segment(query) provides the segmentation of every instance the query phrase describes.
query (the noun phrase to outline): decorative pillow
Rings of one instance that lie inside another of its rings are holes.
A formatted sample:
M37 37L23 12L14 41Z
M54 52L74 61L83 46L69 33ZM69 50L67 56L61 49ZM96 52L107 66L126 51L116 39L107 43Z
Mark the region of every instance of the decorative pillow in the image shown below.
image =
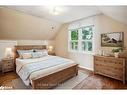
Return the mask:
M27 59L32 58L32 53L22 53L22 57L23 59Z
M32 53L34 51L32 50L17 50L18 54L19 54L19 58L22 58L22 54L25 53Z
M46 49L40 50L35 49L35 50L32 51L35 52L42 52L44 56L47 56L48 55L48 51Z
M43 52L33 52L32 55L33 58L39 58L44 56Z
M44 49L45 50L42 50L44 56L47 56L48 54L48 50Z
M39 50L39 49L33 49L33 52L42 52L43 50ZM45 50L45 49L44 50Z

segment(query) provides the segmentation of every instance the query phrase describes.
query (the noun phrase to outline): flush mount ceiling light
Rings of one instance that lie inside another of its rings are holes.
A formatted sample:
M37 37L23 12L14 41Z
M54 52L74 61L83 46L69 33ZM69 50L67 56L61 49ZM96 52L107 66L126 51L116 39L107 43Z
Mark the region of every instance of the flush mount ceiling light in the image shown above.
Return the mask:
M62 11L63 10L59 7L55 6L47 6L47 10L48 9L50 14L57 15L59 15Z
M52 14L57 15L59 14L59 11L57 7L54 7L51 12Z

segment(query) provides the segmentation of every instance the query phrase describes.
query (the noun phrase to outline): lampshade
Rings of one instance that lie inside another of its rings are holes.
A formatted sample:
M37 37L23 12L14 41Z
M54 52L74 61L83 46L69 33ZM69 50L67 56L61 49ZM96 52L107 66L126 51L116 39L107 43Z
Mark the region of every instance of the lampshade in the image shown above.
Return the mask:
M5 57L8 58L12 57L13 56L12 52L12 48L6 48L5 51Z
M53 51L54 47L52 46L48 46L48 51Z

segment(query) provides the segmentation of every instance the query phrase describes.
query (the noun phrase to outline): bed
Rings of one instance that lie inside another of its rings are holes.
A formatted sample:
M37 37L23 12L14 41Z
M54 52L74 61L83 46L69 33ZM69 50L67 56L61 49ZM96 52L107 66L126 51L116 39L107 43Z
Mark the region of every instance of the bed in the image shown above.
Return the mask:
M44 45L22 45L20 46L15 46L14 54L15 56L15 61L16 71L17 73L20 77L26 86L30 86L34 89L47 89L52 88L60 84L68 79L73 77L77 75L78 73L78 64L75 64L72 60L64 58L57 56L48 55L41 58L29 59L23 59L19 58L18 50L27 50L36 49L41 50L46 49L46 46Z

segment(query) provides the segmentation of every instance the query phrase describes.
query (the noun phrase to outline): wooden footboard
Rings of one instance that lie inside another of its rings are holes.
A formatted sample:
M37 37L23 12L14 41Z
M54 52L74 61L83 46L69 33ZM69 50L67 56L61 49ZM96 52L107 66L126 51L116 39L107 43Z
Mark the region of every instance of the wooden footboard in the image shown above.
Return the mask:
M54 87L58 85L61 85L61 83L72 77L77 75L78 73L78 65L74 65L74 66L68 68L55 73L49 75L35 80L32 80L32 88L35 89L49 89Z

